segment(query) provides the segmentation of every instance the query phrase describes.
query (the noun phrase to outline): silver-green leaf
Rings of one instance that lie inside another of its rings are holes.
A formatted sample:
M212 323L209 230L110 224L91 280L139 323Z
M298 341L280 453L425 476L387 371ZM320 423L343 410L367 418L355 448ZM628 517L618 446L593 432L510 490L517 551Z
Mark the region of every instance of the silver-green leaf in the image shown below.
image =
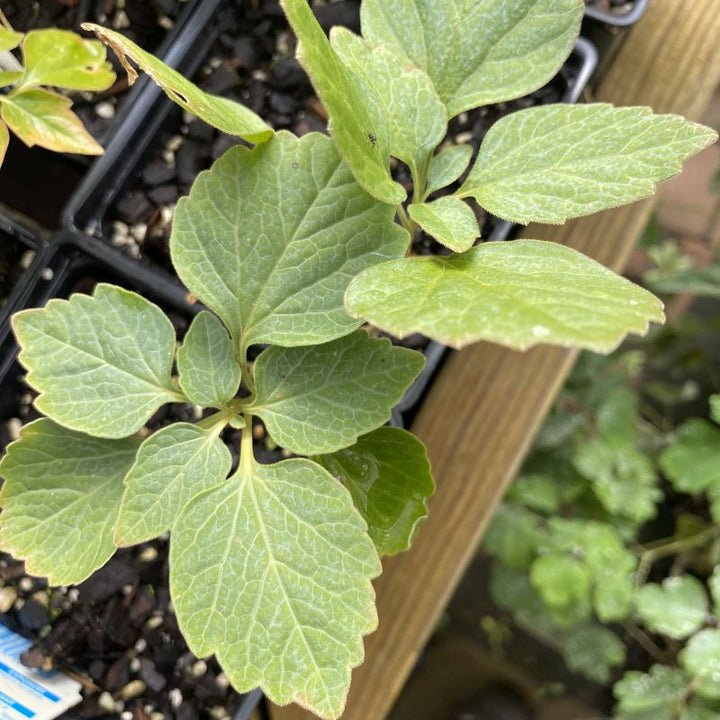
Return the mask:
M235 396L239 388L241 377L241 370L235 356L235 349L226 329L216 316L203 310L192 322L181 347L177 350L177 363L180 385L187 396L192 402L202 407L221 407Z
M417 331L449 345L460 347L477 340L487 340L523 350L540 343L580 347L602 352L613 350L628 332L645 333L650 321L662 322L663 318L662 304L655 297L582 254L559 244L533 240L518 240L511 243L485 243L459 255L402 259L381 264L363 272L351 283L346 294L346 306L350 314L360 316L400 338Z
M432 154L445 135L447 128L447 112L428 75L417 67L408 64L383 46L376 47L343 27L335 27L331 35L332 45L344 63L357 77L369 100L381 108L389 131L389 153L407 164L413 171L413 176L417 177L419 170L425 168Z
M359 512L367 522L370 536L381 554L393 554L409 549L422 522L427 515L426 501L435 489L426 452L422 443L410 433L398 428L382 427L360 438L354 445L332 454L318 456L314 459L347 487Z
M715 628L703 630L693 636L678 656L680 664L692 680L695 693L701 697L712 700L720 700L720 630Z
M170 587L179 625L192 651L200 657L214 652L231 682L241 692L260 686L272 701L281 705L294 701L325 718L338 718L343 710L353 668L362 662L364 654L362 636L374 630L377 621L371 579L380 573L380 563L372 542L347 490L314 462L297 459L274 465L243 464L228 482L195 498L178 518L171 536L170 561Z
M480 229L474 211L462 200L453 196L445 196L429 202L420 204L411 204L408 208L409 215L425 232L450 249L456 252L463 252L469 249L480 236Z
M173 386L171 373L175 344L174 328L161 309L137 294L112 285L98 284L92 296L75 294L68 300L51 300L45 308L26 310L14 315L12 323L21 349L19 360L28 371L27 380L40 394L35 403L39 410L66 427L100 437L117 438L130 435L138 430L162 404L185 399Z
M0 544L4 550L25 561L29 573L46 577L53 586L79 583L104 564L114 552L113 531L123 491L122 479L134 461L140 442L134 438L114 440L94 438L62 427L44 417L24 427L19 440L11 444L0 465L0 474L5 480L0 496Z
M392 408L423 367L425 358L418 352L392 346L388 339L371 339L363 329L333 342L315 346L296 348L270 347L259 356L254 367L257 394L251 410L263 419L271 436L277 444L300 455L331 453L352 444L361 436L377 428L389 420Z
M177 517L190 500L201 492L217 486L227 478L232 462L229 450L217 434L186 423L175 423L160 430L144 441L125 479L125 489L115 531L115 542L122 546L145 542L172 528Z
M362 33L372 43L386 46L429 74L451 117L471 108L520 97L544 85L559 69L570 53L579 32L584 6L582 0L475 0L364 0L361 7Z
M406 193L402 186L392 180L389 168L389 132L381 112L364 94L352 72L342 63L314 16L306 0L280 0L292 28L299 39L298 58L308 73L320 98L327 109L330 119L329 128L343 157L356 179L366 191L381 202L396 205L405 199Z
M378 262L403 256L409 240L407 232L394 223L394 208L376 201L357 184L329 137L311 133L300 139L281 131L270 141L252 150L239 147L231 149L208 171L199 175L188 198L180 200L173 223L171 250L174 264L185 285L220 316L232 333L236 344L244 348L255 343L271 343L289 346L325 342L351 332L360 325L343 308L343 296L348 283L358 272Z
M459 192L460 197L473 196L488 211L506 220L526 224L532 221L559 224L573 218L632 202L653 195L656 184L680 172L682 163L715 141L717 132L676 115L656 115L647 107L615 107L609 104L596 104L571 106L562 104L520 110L498 121L487 134L473 168Z

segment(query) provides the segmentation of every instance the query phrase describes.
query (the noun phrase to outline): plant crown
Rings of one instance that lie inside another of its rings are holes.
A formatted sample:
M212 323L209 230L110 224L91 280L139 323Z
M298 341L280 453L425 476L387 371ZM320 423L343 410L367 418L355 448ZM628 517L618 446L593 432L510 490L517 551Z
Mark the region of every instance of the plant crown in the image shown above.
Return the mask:
M111 65L106 59L106 49L98 40L87 40L72 32L56 29L34 30L26 34L13 31L0 11L0 166L4 159L10 139L10 130L29 147L36 145L55 151L94 155L103 154L103 149L85 129L80 119L71 109L72 102L66 95L51 91L48 86L73 91L101 91L112 85L116 77ZM17 47L22 49L22 64L12 53Z
M299 702L322 717L337 718L343 710L352 668L363 660L363 636L377 625L371 580L381 572L378 555L408 548L434 487L423 445L406 431L381 426L423 365L422 356L360 330L365 321L400 337L419 331L453 346L489 339L520 350L542 342L609 351L629 332L642 332L664 316L659 300L579 253L560 245L532 240L473 246L480 234L472 202L510 220L556 222L641 198L716 137L710 129L644 108L551 106L521 111L496 123L472 167L470 146L440 147L452 117L471 108L521 96L540 87L560 69L577 37L585 3L575 0L363 0L362 38L337 27L327 40L305 0L283 0L282 5L299 42L299 57L330 117L330 135L276 133L253 113L236 103L207 94L115 31L86 25L117 52L133 78L133 63L152 76L175 102L214 126L255 146L232 148L196 180L189 196L178 203L170 242L173 263L184 284L209 309L196 317L176 354L172 326L159 308L132 292L108 285L16 315L13 321L29 383L40 393L35 405L48 417L26 426L0 466L3 477L1 543L54 583L77 583L103 564L116 546L142 542L170 529L171 592L179 623L193 653L215 653L233 685L242 692L259 685L275 703ZM142 439L135 436L161 404L189 401L214 411L197 424L177 423ZM252 457L252 418L261 418L274 442L300 457L264 466ZM441 257L408 257L411 237L422 230L453 252ZM236 469L220 436L227 424L245 429ZM407 165L413 178L412 199L390 174L391 155ZM445 189L465 173L466 179L454 193ZM265 347L252 364L247 351Z

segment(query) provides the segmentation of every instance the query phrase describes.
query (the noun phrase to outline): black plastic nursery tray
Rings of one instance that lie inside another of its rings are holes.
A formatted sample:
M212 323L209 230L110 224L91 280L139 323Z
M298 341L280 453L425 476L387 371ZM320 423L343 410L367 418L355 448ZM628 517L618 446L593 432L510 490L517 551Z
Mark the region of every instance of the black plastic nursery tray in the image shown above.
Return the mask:
M586 16L604 24L620 27L627 27L636 23L645 13L649 5L649 0L586 0Z
M60 669L76 670L108 693L101 703L99 693L86 694L82 703L63 717L106 717L129 711L134 720L147 720L154 711L185 720L212 715L246 720L263 695L258 691L242 696L233 691L214 659L198 661L189 651L181 635L169 600L167 559L167 538L119 550L107 565L71 591L66 588L48 590L46 580L26 576L20 562L0 553L0 578L3 586L15 589L18 599L0 621L35 642L22 661L40 668L49 662ZM66 233L53 239L29 283L25 307L43 306L50 298L64 298L75 292L90 292L98 282L111 282L142 294L165 310L181 338L198 307L189 304L182 289L95 240ZM24 371L16 360L18 348L10 334L0 346L0 443L4 446L15 437L20 425L38 417L32 405L34 393L24 382ZM192 407L174 405L161 408L148 423L156 429L176 420L195 420ZM123 698L130 683L139 680L145 685L143 692L129 700ZM108 712L109 696L116 704L114 712Z

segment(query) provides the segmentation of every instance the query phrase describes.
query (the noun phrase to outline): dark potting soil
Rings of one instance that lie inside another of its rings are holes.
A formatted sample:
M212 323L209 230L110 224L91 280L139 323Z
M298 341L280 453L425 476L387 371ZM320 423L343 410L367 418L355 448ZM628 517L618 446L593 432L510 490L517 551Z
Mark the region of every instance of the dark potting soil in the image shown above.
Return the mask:
M0 612L6 625L35 642L21 659L29 667L70 671L83 685L83 700L76 712L82 717L119 716L124 720L201 719L223 720L232 717L241 700L214 659L200 660L191 653L180 633L170 600L168 584L168 545L166 536L146 544L118 550L109 563L75 588L50 588L45 580L27 575L23 563L0 552ZM0 403L0 448L17 438L21 425L40 417L32 404L36 394L24 381L24 370L16 363L5 380ZM194 422L203 417L195 405L171 404L158 409L139 434L143 436L174 422ZM89 274L77 273L62 289L63 296L77 292L90 293L99 280L126 284L101 270ZM255 453L260 462L278 462L288 454L270 445L261 422L254 427ZM190 314L163 307L181 341L192 319ZM233 457L233 471L239 459L240 432L228 428L223 435Z
M11 292L24 272L32 264L36 251L30 248L18 239L3 231L0 225L0 309L4 307Z
M237 4L227 26L213 47L204 66L195 80L203 89L241 102L265 119L274 129L288 129L300 136L310 131L326 132L327 118L304 71L294 57L295 40L288 27L277 0L256 0ZM244 143L239 139L219 133L199 120L176 113L174 125L159 139L155 152L130 180L102 223L103 233L118 248L133 257L174 275L169 253L169 240L172 218L177 198L187 194L198 172L208 167L231 146ZM565 69L545 87L521 99L463 113L451 121L445 144L470 143L476 152L487 130L500 118L521 108L561 101L568 82ZM315 4L313 8L325 30L338 23L359 31L359 1L341 1L330 5ZM418 234L414 249L419 254L450 252L429 238ZM483 238L487 238L497 221L476 207ZM410 177L405 165L393 161L395 179L410 188ZM455 183L446 193L457 188Z

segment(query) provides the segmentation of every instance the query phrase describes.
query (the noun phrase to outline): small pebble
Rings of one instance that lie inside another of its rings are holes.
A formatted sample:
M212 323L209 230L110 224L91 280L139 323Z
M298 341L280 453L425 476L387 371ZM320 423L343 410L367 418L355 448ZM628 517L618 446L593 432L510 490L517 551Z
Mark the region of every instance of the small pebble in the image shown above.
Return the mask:
M6 424L7 426L8 434L11 440L17 440L20 435L20 431L22 427L22 421L18 418L14 417L9 419Z
M27 250L23 254L20 260L20 267L23 269L28 269L32 262L36 254L35 251Z
M158 18L158 25L165 30L169 30L173 28L174 24L173 20L167 16L163 15Z
M207 671L207 664L204 660L199 660L190 667L192 676L196 678L202 677Z
M129 667L130 671L134 673L138 673L140 671L141 665L140 661L138 658L134 658L130 660Z
M145 625L145 629L149 631L159 628L163 623L163 619L160 615L156 615L151 617L146 621Z
M215 681L219 688L225 690L229 688L230 684L229 680L224 672L221 672L216 676Z
M459 144L465 144L470 142L473 138L473 133L468 131L459 133L455 137L455 141Z
M0 589L0 613L7 613L13 606L17 598L17 592L15 588L9 585Z
M123 711L120 715L120 720L133 720L133 713L130 711Z
M166 142L165 149L170 151L174 153L180 148L183 143L183 139L181 135L174 135Z
M34 584L32 580L28 577L24 577L19 581L18 586L21 592L29 592L33 590Z
M115 712L115 702L111 694L107 691L103 691L98 698L98 707L108 713L112 713Z
M50 267L46 267L41 271L40 275L43 280L48 282L54 278L54 271Z
M181 690L178 688L174 688L168 692L168 699L172 708L175 709L179 708L183 701L183 696Z
M225 720L230 717L226 709L222 706L217 705L212 707L209 712L210 717L214 720Z
M158 555L157 549L153 546L148 546L142 550L138 557L141 562L151 562L157 559Z
M139 638L136 642L134 648L136 652L140 654L144 652L147 648L147 641L143 638Z
M139 242L144 241L147 231L147 223L137 223L130 228L130 233L133 238Z
M127 14L123 11L118 11L115 15L113 22L113 27L116 29L125 29L131 26L131 22Z
M100 118L108 120L113 118L115 114L115 106L111 103L106 101L98 103L95 107L95 112Z
M165 720L165 716L162 712L156 711L157 712L152 712L150 715L150 720Z
M123 699L127 700L140 696L146 689L146 684L141 680L137 679L131 681L120 690L120 695Z

